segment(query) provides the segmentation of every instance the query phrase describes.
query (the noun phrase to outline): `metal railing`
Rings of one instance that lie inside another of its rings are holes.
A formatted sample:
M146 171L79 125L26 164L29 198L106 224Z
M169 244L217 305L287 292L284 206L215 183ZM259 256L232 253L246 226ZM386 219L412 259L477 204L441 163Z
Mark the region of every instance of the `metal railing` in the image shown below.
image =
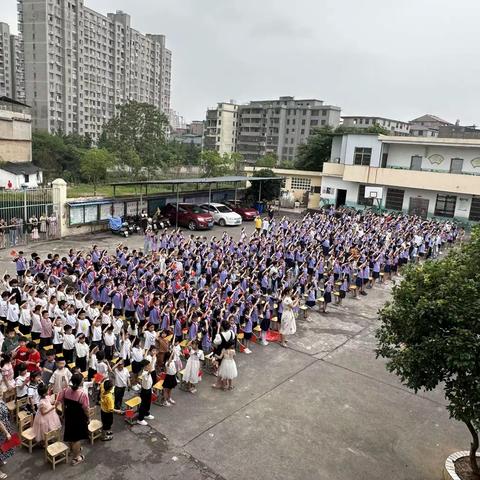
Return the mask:
M42 222L26 223L20 221L8 224L4 222L0 221L0 249L6 249L21 246L25 246L44 241L54 240L60 238L60 230L57 219L53 214Z

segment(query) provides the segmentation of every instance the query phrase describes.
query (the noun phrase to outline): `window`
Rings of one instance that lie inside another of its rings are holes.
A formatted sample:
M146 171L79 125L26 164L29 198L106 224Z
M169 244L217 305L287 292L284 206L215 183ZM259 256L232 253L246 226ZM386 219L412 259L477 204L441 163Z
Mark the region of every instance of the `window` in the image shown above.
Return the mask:
M359 205L372 206L373 206L373 198L365 198L365 185L361 184L362 185L359 185L357 202Z
M371 156L372 150L371 148L360 147L356 147L355 149L354 156L354 164L357 165L362 165L366 166L370 165Z
M25 174L24 175L24 183L29 183L29 175Z
M388 156L388 152L383 152L382 155L382 160L381 167L383 168L387 168Z
M418 155L415 155L411 157L410 171L411 170L421 171L422 169L422 157Z
M310 123L311 126L317 126L318 124L318 120L311 120Z
M311 192L315 194L321 194L321 186L312 186L311 188Z
M387 190L385 206L388 209L401 211L403 206L404 195L405 191L400 189L388 188Z
M310 178L306 178L292 177L291 182L291 189L294 190L301 190L310 191L311 187L311 180Z
M447 217L453 217L455 210L457 197L452 195L446 195L438 194L437 196L434 215L438 216Z
M459 158L452 158L451 161L450 169L450 173L462 173L463 163L463 159Z
M473 196L472 199L470 212L469 216L469 220L474 221L480 221L480 196Z

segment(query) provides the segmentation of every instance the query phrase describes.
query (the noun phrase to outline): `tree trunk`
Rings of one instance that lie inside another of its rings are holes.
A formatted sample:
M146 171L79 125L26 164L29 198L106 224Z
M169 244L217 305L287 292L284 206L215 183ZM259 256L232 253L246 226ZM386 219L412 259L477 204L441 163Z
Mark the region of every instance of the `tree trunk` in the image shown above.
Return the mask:
M479 447L479 438L478 433L473 425L470 421L465 421L465 423L472 436L472 441L470 447L470 456L469 454L471 468L475 478L480 479L480 470L477 461L476 453Z

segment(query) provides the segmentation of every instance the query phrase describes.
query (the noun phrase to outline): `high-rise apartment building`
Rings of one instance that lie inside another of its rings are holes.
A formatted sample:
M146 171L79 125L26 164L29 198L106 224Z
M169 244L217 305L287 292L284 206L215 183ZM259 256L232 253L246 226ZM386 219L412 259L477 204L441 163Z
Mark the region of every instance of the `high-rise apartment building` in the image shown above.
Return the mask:
M125 103L131 100L152 104L168 114L170 106L171 52L166 48L165 35L144 35L131 28L129 15L120 11L103 15L85 6L83 0L18 0L19 28L24 46L26 102L33 107L33 129L70 133L89 134L95 141L99 137L103 124L114 115L116 105Z
M239 105L232 101L228 103L219 103L217 107L207 110L203 148L208 149L214 149L222 153L238 152L242 155L247 163L254 163L259 159L269 153L275 154L279 161L293 161L296 157L298 146L306 141L314 129L324 126L338 127L340 120L340 107L324 105L323 101L315 99L296 100L292 97L288 96L276 100L252 101L244 105Z
M232 153L236 151L236 142L238 123L238 105L234 101L219 103L216 108L207 109L206 119L203 142L203 148L209 150L216 150L222 155L225 153Z
M279 161L295 161L299 145L306 142L313 130L325 126L337 127L340 122L340 107L328 105L324 105L323 101L315 99L301 99L297 100L289 95L275 100L253 101L238 107L237 147L236 151L243 155L246 162L254 163L260 158L269 153L275 154Z
M5 96L13 98L12 79L12 65L10 39L10 29L8 24L0 22L0 96Z

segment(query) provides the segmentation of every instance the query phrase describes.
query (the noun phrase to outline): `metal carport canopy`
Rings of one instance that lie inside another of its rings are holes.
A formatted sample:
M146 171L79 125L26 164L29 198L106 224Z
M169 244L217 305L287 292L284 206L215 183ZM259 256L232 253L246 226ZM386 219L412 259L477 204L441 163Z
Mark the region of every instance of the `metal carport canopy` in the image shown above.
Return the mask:
M176 229L178 226L178 215L179 193L179 185L184 184L203 184L224 183L232 182L232 183L272 180L284 180L283 176L267 177L241 176L225 176L221 177L191 178L161 180L157 180L126 182L121 182L109 183L114 189L114 198L116 186L150 185L176 185L176 205L177 209L176 222ZM211 196L211 186L209 192L209 205L211 202L210 198ZM259 194L259 202L261 197L261 188ZM235 189L235 198L236 196L236 187Z
M270 180L282 180L285 178L281 176L269 177L239 176L225 176L221 177L191 178L160 180L137 181L129 182L118 182L108 184L114 186L152 185L165 184L170 185L189 184L200 183L205 184L235 182L251 181Z

